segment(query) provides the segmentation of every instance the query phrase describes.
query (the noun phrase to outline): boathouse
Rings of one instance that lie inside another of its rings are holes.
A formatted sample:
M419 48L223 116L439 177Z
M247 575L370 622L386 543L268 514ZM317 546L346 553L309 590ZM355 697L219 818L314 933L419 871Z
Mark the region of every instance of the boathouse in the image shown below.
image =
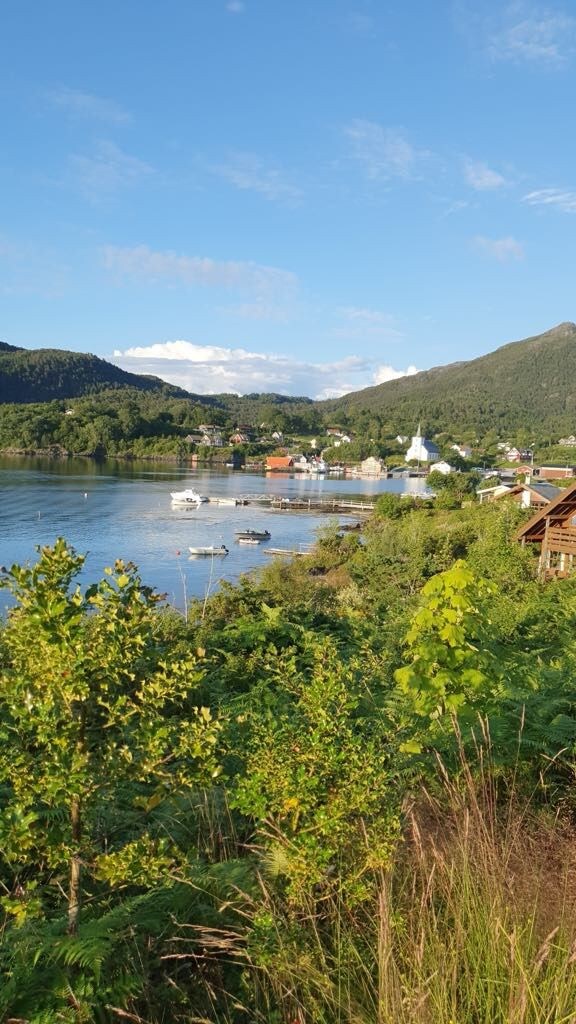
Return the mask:
M576 569L576 483L563 490L553 501L540 509L517 531L516 538L523 546L527 543L540 545L539 574L541 580L568 576Z
M294 467L294 458L290 456L268 456L266 459L266 471L283 471L291 469Z

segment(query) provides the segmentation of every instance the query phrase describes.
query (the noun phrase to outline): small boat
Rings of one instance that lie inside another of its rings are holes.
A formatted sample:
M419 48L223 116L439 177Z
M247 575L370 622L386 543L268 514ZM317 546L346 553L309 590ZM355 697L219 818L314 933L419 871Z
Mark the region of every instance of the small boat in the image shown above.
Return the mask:
M171 499L173 504L188 505L195 505L195 506L208 501L207 497L192 489L191 487L182 491L176 492L171 492Z
M259 545L261 542L260 538L248 537L238 537L238 544L249 545Z
M250 529L246 530L239 530L235 531L236 540L244 542L247 541L258 541L269 540L271 536L270 532L266 530L261 531Z
M190 555L205 556L228 555L228 548L223 544L219 546L209 545L211 546L190 546L189 549Z

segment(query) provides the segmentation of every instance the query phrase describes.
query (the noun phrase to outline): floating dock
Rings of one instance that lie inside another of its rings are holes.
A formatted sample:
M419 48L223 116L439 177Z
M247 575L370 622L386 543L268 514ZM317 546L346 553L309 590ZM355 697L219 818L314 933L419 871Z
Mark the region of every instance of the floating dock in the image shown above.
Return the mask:
M289 549L268 547L261 549L265 555L285 557L304 556L310 554L312 550L312 545L303 546L299 549Z
M244 506L256 505L280 511L309 512L315 512L333 514L361 514L368 515L374 511L375 503L371 501L366 501L320 498L290 498L282 496L266 494L244 494L234 498L209 497L208 501L213 504Z

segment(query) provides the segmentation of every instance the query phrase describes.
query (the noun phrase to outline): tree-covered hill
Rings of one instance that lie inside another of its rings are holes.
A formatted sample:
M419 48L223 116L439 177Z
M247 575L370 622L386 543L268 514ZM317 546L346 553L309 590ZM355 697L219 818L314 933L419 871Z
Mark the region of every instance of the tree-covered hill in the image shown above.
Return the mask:
M369 412L383 418L399 432L410 434L420 419L429 432L474 430L481 434L494 430L499 436L522 430L554 434L574 431L576 424L576 324L567 321L540 335L506 345L489 354L470 361L457 362L356 392L323 404L324 409L331 411L335 419L346 417L353 424L358 415Z
M91 355L55 349L26 350L0 343L0 402L23 403L50 401L56 399L69 399L113 388L135 387L142 391L153 392L162 392L175 397L186 396L186 392L157 378L129 373L98 357Z

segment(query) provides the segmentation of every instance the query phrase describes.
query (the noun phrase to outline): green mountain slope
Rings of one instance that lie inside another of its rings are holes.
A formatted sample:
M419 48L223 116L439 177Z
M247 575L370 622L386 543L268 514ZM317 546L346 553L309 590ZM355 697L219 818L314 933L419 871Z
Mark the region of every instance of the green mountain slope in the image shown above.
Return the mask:
M72 398L114 388L124 388L129 387L148 392L163 392L172 396L186 397L186 392L157 378L129 373L96 356L55 349L26 350L0 343L0 403L30 403Z
M482 434L494 429L499 435L518 430L556 433L576 431L576 324L567 321L540 335L506 345L489 354L470 361L454 363L356 392L323 404L335 419L342 416L352 422L362 413L369 413L385 420L396 431L410 435L420 419L428 432L474 430Z

